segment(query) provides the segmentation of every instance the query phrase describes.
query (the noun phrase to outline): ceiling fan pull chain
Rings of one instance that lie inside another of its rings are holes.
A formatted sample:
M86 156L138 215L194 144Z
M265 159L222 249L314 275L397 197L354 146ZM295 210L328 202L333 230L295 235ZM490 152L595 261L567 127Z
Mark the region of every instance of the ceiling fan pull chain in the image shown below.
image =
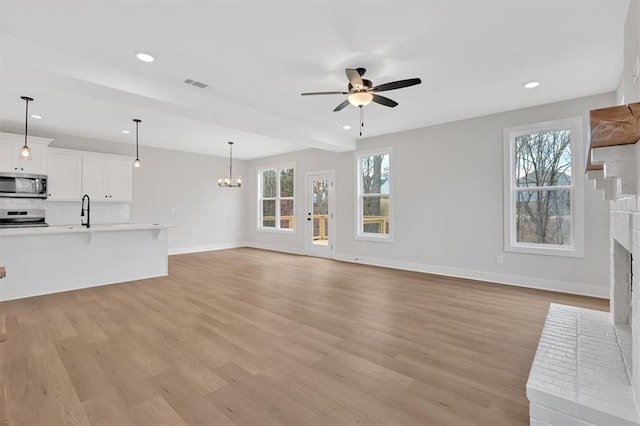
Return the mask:
M362 136L362 128L364 127L363 118L363 107L361 106L359 107L360 111L360 136Z

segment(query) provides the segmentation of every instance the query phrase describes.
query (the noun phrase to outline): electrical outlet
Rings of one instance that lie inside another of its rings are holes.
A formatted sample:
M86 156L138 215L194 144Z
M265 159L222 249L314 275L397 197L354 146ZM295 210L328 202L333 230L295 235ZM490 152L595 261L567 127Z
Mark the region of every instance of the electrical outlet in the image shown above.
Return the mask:
M504 261L503 256L498 255L497 257L496 255L496 264L502 265Z

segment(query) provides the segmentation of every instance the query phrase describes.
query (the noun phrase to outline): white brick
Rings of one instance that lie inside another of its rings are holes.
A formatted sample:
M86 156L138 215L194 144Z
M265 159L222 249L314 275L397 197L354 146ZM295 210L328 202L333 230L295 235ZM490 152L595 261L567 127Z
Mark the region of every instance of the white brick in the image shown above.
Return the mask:
M640 424L640 419L634 402L632 389L614 327L608 313L567 306L552 304L542 332L541 343L536 352L527 384L527 395L530 401L531 424L549 424L553 425L568 424L576 425L597 424Z

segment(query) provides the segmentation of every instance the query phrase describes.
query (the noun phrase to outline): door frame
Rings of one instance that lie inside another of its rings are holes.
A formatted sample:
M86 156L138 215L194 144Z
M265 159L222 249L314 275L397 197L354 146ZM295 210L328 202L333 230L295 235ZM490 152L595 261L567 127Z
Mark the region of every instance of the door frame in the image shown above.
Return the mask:
M305 226L304 230L305 236L305 252L307 256L322 257L333 259L335 255L336 241L335 243L336 202L335 192L336 188L335 169L312 171L305 173ZM328 256L323 256L312 253L313 243L313 233L312 231L313 221L307 221L309 211L311 213L313 208L312 201L312 194L310 184L310 177L322 175L328 176L331 183L328 196L329 205L328 210L329 230L328 235L329 239Z

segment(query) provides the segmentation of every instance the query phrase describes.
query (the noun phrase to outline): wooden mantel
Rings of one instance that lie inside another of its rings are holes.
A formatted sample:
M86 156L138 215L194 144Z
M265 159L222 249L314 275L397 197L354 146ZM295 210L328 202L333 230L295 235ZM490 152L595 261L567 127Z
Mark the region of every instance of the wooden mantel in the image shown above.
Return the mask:
M592 164L592 150L596 148L634 144L640 140L640 102L600 109L590 111L590 120L591 138L587 163L586 171L592 171L603 170L603 164Z

